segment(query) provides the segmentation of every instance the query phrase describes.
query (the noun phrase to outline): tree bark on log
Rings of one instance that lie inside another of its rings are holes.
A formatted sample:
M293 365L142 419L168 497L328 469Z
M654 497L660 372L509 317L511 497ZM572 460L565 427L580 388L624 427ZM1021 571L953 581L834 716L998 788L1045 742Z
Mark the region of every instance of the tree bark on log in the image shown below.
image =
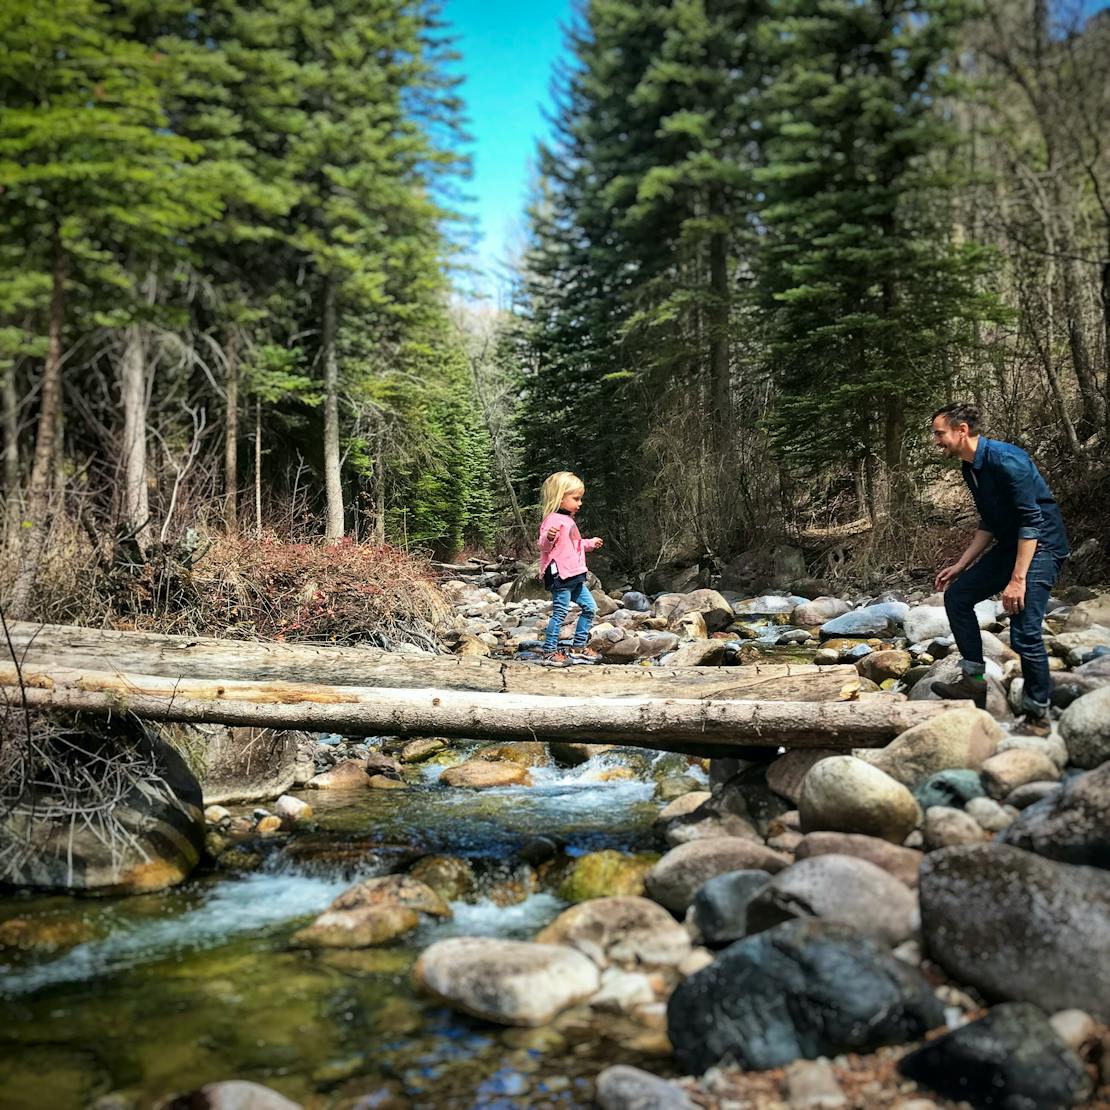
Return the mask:
M879 695L852 702L801 703L707 700L652 697L560 697L434 689L397 689L272 682L171 680L162 677L57 668L45 671L25 667L22 676L27 705L33 708L110 714L123 711L154 721L209 722L362 735L482 737L618 744L714 757L741 754L746 747L772 745L847 749L882 746L909 727L969 702L909 702ZM0 680L14 706L19 700L19 677L14 666L0 667Z
M859 676L852 665L818 667L800 664L759 664L743 666L682 668L594 665L561 669L479 657L405 655L368 648L196 638L129 631L125 632L25 622L10 626L15 653L26 668L51 669L58 667L117 671L173 678L311 682L370 687L433 688L559 696L569 694L608 696L634 695L818 702L853 696L859 689Z

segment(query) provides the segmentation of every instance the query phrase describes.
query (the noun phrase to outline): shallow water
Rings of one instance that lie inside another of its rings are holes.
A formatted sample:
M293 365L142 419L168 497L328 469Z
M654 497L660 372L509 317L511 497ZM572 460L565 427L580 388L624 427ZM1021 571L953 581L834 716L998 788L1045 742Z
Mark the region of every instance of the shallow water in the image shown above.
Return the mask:
M591 1105L592 1077L610 1062L648 1063L657 1071L669 1066L656 1037L607 1017L604 1029L577 1011L540 1030L507 1030L454 1014L415 994L407 975L421 948L446 936L479 934L528 939L566 907L551 890L539 890L515 905L455 902L453 920L427 924L388 948L316 953L288 947L289 936L357 878L390 871L422 854L447 852L495 868L541 834L569 855L610 847L635 851L655 847L649 826L662 803L652 800L654 752L607 755L575 769L533 768L534 786L478 792L442 788L435 765L417 771L411 790L307 794L316 809L317 831L259 843L262 870L247 874L208 872L165 894L105 899L22 896L0 900L0 918L33 917L84 931L84 942L60 954L34 956L0 949L0 1108L59 1110L89 1106L112 1091L114 1107L149 1107L165 1096L220 1079L241 1078L262 1082L310 1107L352 1107L377 1092L365 1106L384 1104L389 1091L420 1107L570 1107ZM616 765L634 768L633 781L597 781Z

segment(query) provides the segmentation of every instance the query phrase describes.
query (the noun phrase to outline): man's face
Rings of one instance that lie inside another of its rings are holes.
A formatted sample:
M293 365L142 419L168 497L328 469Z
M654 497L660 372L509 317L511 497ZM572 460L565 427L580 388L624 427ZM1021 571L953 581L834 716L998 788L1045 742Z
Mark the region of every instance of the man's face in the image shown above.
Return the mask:
M944 416L939 416L933 419L932 428L933 444L947 457L958 457L961 448L966 442L969 437L969 429L966 422L960 422L951 427Z

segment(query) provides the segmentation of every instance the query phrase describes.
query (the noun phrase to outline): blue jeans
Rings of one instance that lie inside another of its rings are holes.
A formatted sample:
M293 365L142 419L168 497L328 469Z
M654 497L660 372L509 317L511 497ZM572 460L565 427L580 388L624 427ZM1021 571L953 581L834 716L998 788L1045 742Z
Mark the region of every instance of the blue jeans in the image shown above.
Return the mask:
M1024 680L1023 708L1026 713L1042 717L1049 707L1052 687L1042 627L1051 589L1061 570L1062 558L1038 547L1027 573L1024 608L1010 617L1010 646L1020 655ZM969 673L980 674L984 669L982 639L974 608L976 604L1004 590L1012 575L1016 554L1015 548L995 546L988 550L974 565L958 577L945 591L944 603L955 640L963 659L962 668Z
M584 647L587 642L589 630L597 612L596 604L584 581L572 587L560 587L552 590L552 614L547 627L543 648L544 652L553 652L557 649L559 632L567 616L571 602L577 604L581 611L576 625L573 643L575 647Z

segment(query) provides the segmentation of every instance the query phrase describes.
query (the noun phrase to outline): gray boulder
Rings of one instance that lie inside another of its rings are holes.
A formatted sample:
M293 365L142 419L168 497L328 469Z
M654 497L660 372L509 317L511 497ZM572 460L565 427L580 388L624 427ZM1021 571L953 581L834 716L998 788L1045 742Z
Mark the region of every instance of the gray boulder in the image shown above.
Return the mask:
M748 934L747 911L752 899L768 885L771 877L766 871L743 870L720 874L708 880L697 890L692 907L692 918L705 945L720 946L742 938Z
M1050 1011L1082 1007L1103 1020L1110 1018L1110 927L1110 874L1099 869L1054 862L1006 844L987 843L947 848L927 855L920 870L919 887L923 940L927 951L956 981L970 985L990 999L1031 1001Z
M917 1039L943 1022L943 1009L920 972L892 956L881 942L839 924L794 920L733 944L717 956L713 963L681 982L670 997L667 1009L668 1034L681 1066L696 1075L717 1064L732 1064L759 1070L781 1066L800 1058L812 1059L847 1052L866 1052L877 1047Z
M1081 696L1069 705L1062 715L1059 724L1060 734L1067 748L1069 760L1072 764L1085 769L1094 768L1110 760L1110 685Z
M822 637L884 636L897 632L901 627L902 622L909 610L908 606L901 602L883 602L851 611L824 623L820 630Z

